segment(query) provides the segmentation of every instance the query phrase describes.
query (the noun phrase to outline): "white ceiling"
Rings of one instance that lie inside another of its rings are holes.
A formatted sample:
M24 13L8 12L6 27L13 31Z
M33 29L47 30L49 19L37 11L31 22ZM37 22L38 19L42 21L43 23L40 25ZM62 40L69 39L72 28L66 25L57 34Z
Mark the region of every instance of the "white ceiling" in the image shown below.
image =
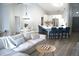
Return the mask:
M59 7L54 6L53 3L30 3L30 4L34 4L39 6L39 7L43 9L41 10L44 10L46 14L50 15L57 14L63 14L65 9L67 8L68 4L67 3L63 3L63 5ZM30 5L28 4L24 3L26 4L23 3L23 4L27 6L28 5ZM22 3L18 3L18 4L22 4Z
M68 4L64 3L63 6L59 7L54 6L50 3L40 3L38 4L47 14L51 15L52 14L62 14L63 13L65 9Z

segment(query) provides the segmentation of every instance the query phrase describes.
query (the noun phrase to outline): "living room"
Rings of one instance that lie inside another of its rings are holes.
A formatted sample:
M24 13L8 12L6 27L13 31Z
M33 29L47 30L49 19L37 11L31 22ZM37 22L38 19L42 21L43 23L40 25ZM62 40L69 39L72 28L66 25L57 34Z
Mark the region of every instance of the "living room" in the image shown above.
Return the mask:
M78 38L79 38L78 34L79 30L78 31L79 26L77 26L78 24L78 20L77 21L77 22L73 24L73 20L71 19L78 19L78 18L79 14L78 8L77 8L79 5L78 3L0 3L0 56L73 56L71 55L77 56L79 55L78 50L79 42Z

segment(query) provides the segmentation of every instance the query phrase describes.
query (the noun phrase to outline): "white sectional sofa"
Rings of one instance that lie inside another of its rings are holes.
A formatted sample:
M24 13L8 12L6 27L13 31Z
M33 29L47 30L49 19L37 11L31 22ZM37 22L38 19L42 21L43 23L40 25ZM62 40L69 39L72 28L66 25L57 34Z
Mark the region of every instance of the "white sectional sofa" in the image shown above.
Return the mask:
M29 55L21 52L17 52L11 49L1 49L0 52L0 56L29 56Z
M22 34L18 34L16 35L4 37L4 39L0 38L0 55L3 56L27 56L35 50L35 47L34 46L38 43L44 40L45 40L45 35L39 35L41 34L33 36L31 34L31 36L27 34L27 35ZM5 42L5 39L8 44L3 43ZM9 41L7 42L6 38L8 38ZM27 39L27 37L28 37L28 38ZM6 46L7 45L9 46Z

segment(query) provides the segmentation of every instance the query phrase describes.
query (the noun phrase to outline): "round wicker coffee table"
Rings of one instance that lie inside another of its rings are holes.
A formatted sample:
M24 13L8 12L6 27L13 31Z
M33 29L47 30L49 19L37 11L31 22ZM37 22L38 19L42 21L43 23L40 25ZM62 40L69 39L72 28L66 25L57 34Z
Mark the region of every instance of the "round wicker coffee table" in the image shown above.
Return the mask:
M37 44L36 49L40 54L38 54L42 56L50 53L52 53L54 57L54 53L56 49L56 47L52 45L48 44L40 44L42 45L38 45Z

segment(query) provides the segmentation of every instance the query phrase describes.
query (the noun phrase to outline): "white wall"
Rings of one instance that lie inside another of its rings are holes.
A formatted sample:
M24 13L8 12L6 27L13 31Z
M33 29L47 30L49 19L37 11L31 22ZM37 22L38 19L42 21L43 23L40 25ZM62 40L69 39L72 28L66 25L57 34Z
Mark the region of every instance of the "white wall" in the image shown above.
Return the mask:
M1 11L1 3L0 5L0 31L2 31L2 21L1 18L2 20L1 16L2 12Z
M63 15L64 20L66 24L66 26L69 26L69 4L66 4L65 9Z
M1 27L1 31L5 31L6 30L10 32L14 32L14 28L15 30L14 25L14 20L13 22L14 18L13 5L14 4L3 3L1 5L0 3L1 8L1 12L0 10L1 14L0 12L2 24L0 27Z
M29 18L30 18L29 22L28 22L30 27L34 29L32 30L38 31L38 25L41 24L41 17L47 14L38 6L38 5L34 3L35 4L31 3L33 4L24 4L26 5L20 4L9 4L5 3L7 4L2 4L1 6L1 10L3 11L0 11L1 12L3 13L0 14L1 16L2 14L1 18L2 16L2 25L3 23L2 28L3 32L5 30L7 30L11 32L16 32L16 28L15 30L16 26L15 21L15 16L20 16L20 17L21 25L20 23L22 29L23 27L23 16L27 16L24 14L27 12ZM64 20L67 22L68 22L68 5L67 7L62 15L63 15ZM26 9L27 7L27 11ZM47 17L47 16L46 15L46 17ZM45 17L45 19L46 19L46 18ZM1 20L0 19L0 21L1 21ZM26 22L27 22L27 21L26 20ZM1 28L1 27L0 26L0 28Z
M20 16L21 26L22 28L23 24L23 18L22 18L25 14L27 10L28 14L29 18L30 16L29 25L29 26L34 28L32 29L38 31L38 24L41 24L41 17L45 15L45 13L40 7L35 4L27 4L27 6L22 4L9 4L5 3L7 4L1 4L1 10L3 11L0 11L1 12L3 13L0 14L2 18L0 21L2 20L2 31L7 30L13 33L14 32L16 32L15 25L16 27L15 22L15 16ZM29 7L28 8L26 11L25 7Z
M28 11L30 18L30 23L31 21L30 25L32 26L33 24L33 29L37 31L38 29L38 25L41 24L41 17L45 15L45 12L35 4L32 4L28 6Z
M58 14L60 13L58 13L53 14L52 12L52 15L44 15L44 20L51 20L56 17L57 18L59 19L59 24L57 25L61 26L59 25L64 25L69 26L69 21L68 23L69 19L69 5L67 4L65 4L65 8L63 12L62 10L62 13Z
M28 19L29 27L31 27L33 30L38 31L38 25L41 24L41 17L45 15L45 13L38 5L34 4L28 4L24 5L20 4L18 5L16 5L15 10L15 14L16 16L20 16L21 18L20 17L21 21L20 19L21 23L21 29L23 26L23 16L27 16L28 14L28 16L30 19L29 21ZM27 15L26 14L27 11ZM26 9L27 7L27 10ZM24 22L25 22L25 21L24 20ZM27 21L26 22L27 24Z
M5 5L7 4L1 4L1 12L0 16L1 14L2 26L2 31L8 30L9 32L9 16L7 15L11 14L9 12L9 8L8 10L9 6L6 6L9 4Z
M72 8L70 4L69 5L69 19L68 23L69 21L69 26L72 27Z

